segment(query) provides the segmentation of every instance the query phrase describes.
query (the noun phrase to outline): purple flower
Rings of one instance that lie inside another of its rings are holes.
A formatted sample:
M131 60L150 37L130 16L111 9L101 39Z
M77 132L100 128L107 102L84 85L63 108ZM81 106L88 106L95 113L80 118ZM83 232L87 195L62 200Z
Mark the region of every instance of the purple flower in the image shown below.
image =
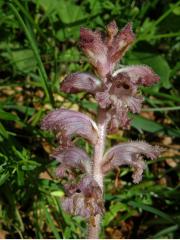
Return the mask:
M80 31L80 46L89 59L90 63L92 64L94 68L96 73L102 78L104 79L109 74L111 74L115 66L115 65L122 57L127 50L129 46L133 43L134 37L131 24L129 23L119 32L115 21L112 21L107 27L107 35L103 36L101 32L97 31L93 31L85 28L81 28Z
M96 144L98 136L97 127L96 123L89 117L86 115L82 113L71 110L65 109L60 109L49 112L47 115L43 120L41 126L41 128L45 130L49 130L54 131L57 135L58 140L59 138L59 142L62 147L67 147L72 145L71 137L75 135L78 135L87 139L90 143L95 144Z
M134 183L138 183L141 181L142 177L143 170L145 169L145 163L142 158L142 156L145 156L151 159L153 159L157 158L160 153L163 150L157 146L153 146L145 142L141 141L131 141L133 142L119 144L111 148L105 153L104 158L102 162L102 169L104 173L104 174L116 167L118 167L124 165L129 165L133 167L134 169L133 177L133 181Z
M92 172L92 165L90 157L86 154L86 152L81 149L77 147L73 146L74 147L62 148L64 149L60 148L56 149L51 155L51 157L55 158L60 164L60 165L57 169L57 176L60 177L68 176L67 171L73 170L76 169L81 170L82 173L91 174Z
M62 201L62 206L64 210L72 214L73 215L79 215L88 219L90 218L94 218L97 214L102 214L104 210L103 202L102 197L102 192L98 184L93 178L92 176L85 176L79 183L66 185L65 188L67 196Z

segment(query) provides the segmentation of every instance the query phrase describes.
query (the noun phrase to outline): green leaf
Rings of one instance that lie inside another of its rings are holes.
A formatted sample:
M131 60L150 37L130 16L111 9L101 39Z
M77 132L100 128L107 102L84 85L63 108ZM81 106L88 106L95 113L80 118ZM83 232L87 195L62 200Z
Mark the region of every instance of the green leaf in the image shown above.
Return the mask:
M168 227L160 231L153 236L153 239L160 239L173 238L173 236L169 237L166 235L170 235L168 234L172 233L178 229L178 225L174 225L169 227Z
M171 217L167 214L153 207L140 203L140 202L131 201L127 203L129 204L127 205L133 206L131 207L139 208L146 211L150 212L156 215L161 217L162 218L163 218L169 222L173 222L173 218L172 220Z
M154 21L153 21L148 18L146 18L141 27L140 30L138 38L138 40L145 39L148 41L148 37L150 40L152 36L153 37L155 34L156 30L156 26L154 25Z
M59 0L52 0L54 1L50 0L34 0L34 4L35 2L36 4L41 6L45 12L52 13L52 11L57 10L58 6L59 8L58 1Z
M23 186L24 184L25 179L25 175L24 172L18 169L17 170L17 182L19 186Z
M180 6L178 6L175 4L170 4L171 8L173 8L173 11L172 11L174 14L179 16L180 14Z
M16 104L12 105L4 105L4 108L8 110L11 109L17 110L25 114L25 115L30 116L34 115L35 111L35 109L31 107L19 105L14 105Z
M175 137L179 137L180 135L180 129L178 128L179 129L170 128L165 129L167 130L167 134L170 136Z
M52 94L52 90L49 84L48 79L44 65L43 65L39 51L39 50L32 28L27 27L31 25L26 25L23 19L19 13L17 9L13 4L9 4L10 7L12 11L16 17L20 25L24 31L28 40L32 50L38 66L38 71L41 78L42 86L44 89L53 107L54 103L54 99Z
M145 118L141 116L134 116L132 122L132 126L140 131L142 130L153 133L158 132L162 130L163 130L163 126L162 125L151 120Z
M74 22L82 19L85 18L86 15L83 10L82 6L75 5L73 1L61 0L59 0L59 3L57 11L59 15L59 16L63 23L67 24L72 23Z
M97 14L101 12L102 12L102 2L101 1L93 0L88 0L89 6L91 10L93 13L93 14Z
M60 56L59 57L59 58L61 62L65 62L69 63L73 61L74 62L78 61L76 62L78 62L80 57L80 52L76 49L78 48L72 47L70 49L69 47L66 51L62 52Z
M0 134L4 137L2 138L8 139L9 135L8 133L2 124L1 122L0 125Z
M11 58L12 64L14 64L17 68L19 70L23 72L27 72L34 71L37 65L35 60L33 51L29 49L22 49L24 50L20 50L12 51L11 56L12 57L8 56Z
M125 204L121 203L118 203L114 204L110 206L110 210L109 211L105 213L103 220L103 226L105 226L109 225L109 224L116 216L119 211L122 212L127 210L127 206Z
M0 110L0 119L11 121L19 121L19 117L18 116L11 113L5 112L7 111Z
M60 234L59 236L58 230L55 225L54 223L54 219L53 221L52 217L49 212L47 208L47 205L46 207L44 203L44 208L47 221L47 223L50 228L56 239L61 239Z
M9 177L10 176L9 172L5 172L7 173L1 173L0 176L0 186L4 184Z
M31 124L32 126L36 126L39 122L41 118L43 113L43 109L33 115L31 119Z
M61 190L57 190L59 191L55 191L51 192L51 195L57 197L63 197L64 196L64 192Z
M22 165L22 170L27 171L31 171L38 167L42 166L41 165L40 163L34 161L30 161L31 160L22 163L25 165Z

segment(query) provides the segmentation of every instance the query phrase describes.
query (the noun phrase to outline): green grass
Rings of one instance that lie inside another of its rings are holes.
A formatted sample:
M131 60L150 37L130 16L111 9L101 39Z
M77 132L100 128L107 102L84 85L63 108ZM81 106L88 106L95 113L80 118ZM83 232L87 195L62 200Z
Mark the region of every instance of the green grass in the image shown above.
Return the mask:
M105 198L106 213L102 225L102 238L114 238L119 230L120 237L129 238L179 238L179 227L180 218L178 213L179 209L178 162L178 141L180 136L179 123L179 73L180 67L179 63L180 37L179 27L180 23L180 1L169 1L155 0L151 1L119 0L115 1L85 0L76 1L70 0L31 0L27 1L19 0L10 1L0 0L0 28L1 32L0 41L0 81L0 208L0 238L86 238L86 223L79 217L72 217L61 210L60 200L63 195L63 188L62 181L55 176L55 170L57 163L48 157L55 143L53 136L40 130L40 121L47 111L57 107L75 108L95 116L98 107L87 94L81 93L76 95L60 93L59 85L66 74L78 71L90 71L90 67L80 50L78 44L80 26L103 29L106 24L113 19L117 20L118 27L122 27L129 21L133 22L133 27L137 37L135 43L123 60L121 64L146 64L152 67L161 77L161 81L155 86L141 90L145 97L145 104L141 116L133 116L131 131L125 131L109 136L107 145L110 146L128 139L142 139L154 144L158 144L166 148L165 155L155 161L148 162L143 181L138 185L132 185L131 180L131 170L125 167L120 169L120 173L114 172L109 174L105 180L106 193ZM90 146L86 144L86 150L90 151Z

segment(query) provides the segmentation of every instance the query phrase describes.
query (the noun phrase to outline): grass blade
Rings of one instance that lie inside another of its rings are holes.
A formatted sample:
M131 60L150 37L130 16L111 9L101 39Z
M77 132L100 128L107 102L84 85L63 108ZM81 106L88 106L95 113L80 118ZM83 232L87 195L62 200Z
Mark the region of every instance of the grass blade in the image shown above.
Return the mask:
M136 208L139 208L152 213L161 217L162 218L166 219L168 222L173 222L173 221L169 215L164 213L164 212L161 211L157 209L152 207L138 202L132 201L131 201L127 204L129 205Z
M22 18L18 12L16 8L13 4L9 4L10 7L13 12L18 20L26 35L31 47L34 54L34 56L37 62L39 69L40 72L42 77L42 82L44 90L48 98L50 103L54 106L54 101L52 93L51 88L48 83L48 78L44 67L40 57L36 42L33 35L31 33L28 29L25 23Z
M50 214L45 206L44 207L47 221L50 228L56 238L56 239L60 239L61 238L58 232L56 227L53 222L53 220Z
M171 226L160 231L152 237L154 238L152 239L163 238L168 237L164 235L166 235L175 231L178 229L178 225L174 225L172 226Z

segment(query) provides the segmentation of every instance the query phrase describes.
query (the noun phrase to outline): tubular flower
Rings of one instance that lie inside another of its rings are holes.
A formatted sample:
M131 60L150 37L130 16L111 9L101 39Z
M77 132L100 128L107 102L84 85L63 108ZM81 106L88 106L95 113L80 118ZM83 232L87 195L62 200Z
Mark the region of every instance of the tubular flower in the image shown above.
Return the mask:
M66 171L71 171L69 170L77 169L82 170L80 171L87 174L91 174L92 168L91 160L89 156L86 153L86 152L81 149L77 147L73 146L73 147L64 148L64 149L59 148L55 150L51 156L57 160L60 164L60 165L57 169L57 176L62 177L67 176Z
M134 37L131 24L129 23L119 32L115 21L112 21L107 27L107 32L106 36L103 36L101 32L97 31L92 32L94 31L84 28L80 28L80 46L89 59L90 62L93 66L97 74L102 78L106 78L106 75L112 72L115 66L115 65L122 57L127 50L129 46L133 43Z
M62 206L64 210L74 215L79 215L86 218L93 218L98 214L102 214L104 210L102 198L102 192L98 184L93 178L92 176L85 176L79 183L75 184L69 184L65 186L65 190L67 195L68 196L64 198L62 202Z
M57 137L61 146L66 147L72 145L71 138L72 136L77 135L83 137L93 144L96 144L98 136L96 123L89 117L86 115L82 113L71 110L65 109L60 109L49 112L47 115L43 120L41 126L43 128L41 129L55 131L53 132L57 133Z
M109 149L105 154L102 163L102 169L104 173L106 173L116 167L124 165L129 165L133 167L134 167L133 180L134 183L137 183L141 181L142 177L143 170L145 169L145 163L142 158L143 155L151 159L153 159L157 158L160 153L163 150L157 146L153 146L145 142L141 141L131 141L133 142L119 144Z
M138 87L142 85L145 86L149 86L159 81L159 78L150 67L142 65L123 66L118 69L114 70L118 62L132 44L135 38L133 33L131 24L129 23L119 32L115 20L107 26L107 32L105 36L100 32L82 28L80 31L80 46L89 59L90 62L93 66L98 77L85 73L74 73L65 78L61 86L61 91L75 93L85 91L94 95L101 108L105 109L111 114L111 120L109 126L109 132L115 132L120 126L123 128L129 128L130 120L128 117L128 112L139 113L142 107L143 97L138 94Z

